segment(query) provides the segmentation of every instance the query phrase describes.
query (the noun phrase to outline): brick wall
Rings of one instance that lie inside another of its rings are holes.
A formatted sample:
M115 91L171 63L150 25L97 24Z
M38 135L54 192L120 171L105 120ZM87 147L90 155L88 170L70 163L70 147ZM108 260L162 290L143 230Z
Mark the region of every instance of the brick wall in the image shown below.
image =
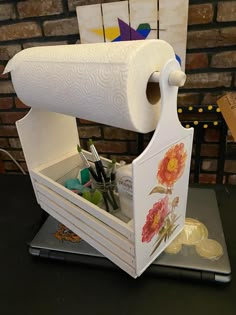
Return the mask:
M195 126L197 136L194 145L191 180L208 183L224 181L236 184L236 177L235 146L229 135L225 141L222 118L217 114L215 104L218 97L228 91L232 91L236 86L235 70L236 66L236 1L202 1L190 0L189 12L186 67L187 81L184 87L180 91L178 99L180 118L184 124L189 124ZM109 0L105 1L94 0L90 1L76 0L48 0L8 1L0 0L0 73L2 72L8 60L21 50L29 47L43 45L73 44L78 42L79 36L75 8L78 5L90 4L104 2L113 2ZM98 150L104 156L131 161L150 139L151 133L142 137L135 133L78 119L78 126L83 145L86 149L87 139L91 137L95 139ZM15 126L15 121L27 114L28 108L16 97L9 75L0 75L0 147L8 150L26 170L23 154ZM0 152L0 172L17 172L17 168L5 154Z

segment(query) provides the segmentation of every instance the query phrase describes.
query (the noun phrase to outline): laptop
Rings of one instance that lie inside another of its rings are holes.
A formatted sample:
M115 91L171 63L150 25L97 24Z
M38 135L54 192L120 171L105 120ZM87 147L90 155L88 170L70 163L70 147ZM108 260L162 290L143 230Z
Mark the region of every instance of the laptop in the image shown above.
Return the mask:
M182 249L178 253L174 254L163 252L148 268L142 276L146 274L151 274L152 276L176 278L225 283L230 282L231 278L231 269L221 221L215 193L213 189L189 188L186 217L198 220L206 226L208 230L208 238L218 242L223 250L223 255L219 258L214 260L210 260L199 255L194 246L182 245ZM49 216L30 244L29 249L30 254L40 257L93 265L108 268L119 268L107 259L98 251L65 227L52 217ZM63 233L60 232L64 229Z

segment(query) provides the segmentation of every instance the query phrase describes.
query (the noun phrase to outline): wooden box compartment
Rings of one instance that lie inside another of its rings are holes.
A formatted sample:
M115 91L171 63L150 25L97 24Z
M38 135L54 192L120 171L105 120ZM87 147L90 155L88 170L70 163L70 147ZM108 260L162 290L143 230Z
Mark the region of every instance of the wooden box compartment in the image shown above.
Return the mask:
M135 274L134 245L133 220L130 220L119 211L111 214L64 187L64 184L67 179L76 177L79 171L83 167L79 154L74 152L66 157L60 160L44 166L44 167L33 169L31 172L39 204L45 210L76 233L115 263L125 270L129 270L129 274ZM85 155L90 159L90 153L85 151ZM103 163L105 166L109 160L103 159Z

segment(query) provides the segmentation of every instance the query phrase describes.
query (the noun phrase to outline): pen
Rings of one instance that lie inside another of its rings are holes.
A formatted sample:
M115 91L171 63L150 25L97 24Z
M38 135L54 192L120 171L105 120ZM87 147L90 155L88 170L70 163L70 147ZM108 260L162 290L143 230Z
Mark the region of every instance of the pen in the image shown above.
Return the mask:
M107 177L101 160L93 143L92 139L89 139L89 143L90 149L94 159L94 161L98 176L103 177L105 181L107 181ZM100 178L100 181L102 181L102 178Z
M113 210L118 209L118 205L117 204L112 190L111 187L106 188L106 184L110 185L109 184L110 177L109 179L107 176L104 167L96 149L93 143L92 139L89 139L89 144L90 150L92 154L97 172L98 180L101 183L103 183L104 189L103 194L105 206L107 211L109 212L109 206L108 202L110 203L113 209ZM110 191L110 195L109 193Z
M119 208L113 191L115 187L115 180L116 164L116 160L114 159L112 159L112 163L109 164L106 176L107 176L107 183L109 183L109 185L107 191L108 195L108 199L110 202L113 208L113 210L115 210Z
M114 183L115 183L116 173L116 159L112 159L111 172L110 177L110 181ZM116 201L113 191L113 189L110 189L110 193L113 203L113 209L115 210L119 208L119 207Z
M89 171L91 175L94 179L95 181L99 181L98 175L96 174L94 170L91 166L83 152L80 146L78 145L77 144L77 149L84 164L86 168L88 168Z
M115 181L116 173L116 159L112 159L111 173L110 177L111 181Z

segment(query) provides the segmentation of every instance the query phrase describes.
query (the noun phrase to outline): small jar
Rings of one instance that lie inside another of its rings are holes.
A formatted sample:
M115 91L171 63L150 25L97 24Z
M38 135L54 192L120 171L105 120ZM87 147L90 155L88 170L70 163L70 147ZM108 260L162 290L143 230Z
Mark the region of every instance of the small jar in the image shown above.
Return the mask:
M133 217L133 190L132 169L132 164L128 164L120 167L117 169L116 178L117 186L119 197L120 202L121 212L130 219L134 218Z
M92 182L92 188L95 189L99 190L102 194L103 199L101 204L99 205L100 207L105 209L108 212L113 213L119 210L119 205L117 193L115 192L116 188L116 181L110 181L98 182L94 180Z

